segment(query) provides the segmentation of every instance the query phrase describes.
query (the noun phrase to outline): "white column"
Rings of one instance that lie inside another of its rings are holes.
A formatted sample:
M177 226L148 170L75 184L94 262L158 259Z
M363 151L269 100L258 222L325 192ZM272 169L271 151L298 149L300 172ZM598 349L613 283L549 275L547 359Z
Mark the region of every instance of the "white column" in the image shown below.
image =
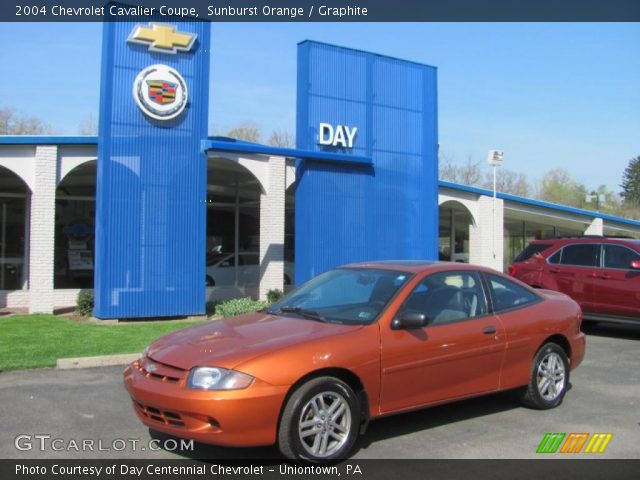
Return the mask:
M285 158L273 156L269 158L268 171L268 183L267 192L261 195L260 206L260 268L259 299L266 299L266 293L271 289L283 290L284 268L284 242L285 212Z
M586 235L598 235L600 236L604 234L604 230L603 219L601 218L594 218L591 223L587 228L584 233Z
M58 146L36 146L34 189L31 196L30 215L29 250L29 313L52 313L54 302L53 280L54 276L54 242L55 220L55 200Z
M477 201L478 205L476 223L470 227L470 263L489 267L499 271L503 271L504 229L504 203L502 199L495 199L495 213L494 210L494 198L487 196L480 196Z

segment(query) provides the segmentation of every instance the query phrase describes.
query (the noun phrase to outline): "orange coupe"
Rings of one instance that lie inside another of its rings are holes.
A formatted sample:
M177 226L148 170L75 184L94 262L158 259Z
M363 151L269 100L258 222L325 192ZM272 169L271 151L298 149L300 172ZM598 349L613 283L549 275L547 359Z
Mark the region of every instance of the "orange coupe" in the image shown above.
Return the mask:
M461 264L418 261L394 261L350 265L318 275L264 311L212 321L167 335L151 344L140 359L125 369L124 380L138 418L152 429L201 442L227 446L252 446L277 444L286 458L314 462L345 458L371 419L508 389L519 389L525 405L543 410L560 404L568 388L570 371L581 363L585 350L585 336L580 330L582 315L577 303L561 293L535 289L490 269Z

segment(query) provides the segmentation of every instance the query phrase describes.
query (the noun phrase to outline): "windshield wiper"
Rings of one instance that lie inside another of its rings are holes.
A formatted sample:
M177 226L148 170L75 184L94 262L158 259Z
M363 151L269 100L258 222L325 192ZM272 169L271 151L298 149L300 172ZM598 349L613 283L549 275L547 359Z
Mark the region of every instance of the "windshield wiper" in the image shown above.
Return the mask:
M327 322L327 320L318 313L312 310L304 309L300 307L294 306L284 306L274 311L268 312L273 314L282 313L295 313L301 315L305 318L323 322Z

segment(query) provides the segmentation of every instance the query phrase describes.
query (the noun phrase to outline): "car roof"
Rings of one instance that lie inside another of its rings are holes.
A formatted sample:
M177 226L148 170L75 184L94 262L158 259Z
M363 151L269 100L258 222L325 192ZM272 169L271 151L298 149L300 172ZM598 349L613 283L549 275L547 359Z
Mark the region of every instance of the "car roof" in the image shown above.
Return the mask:
M534 240L529 243L536 244L563 245L574 243L607 243L627 245L635 248L636 249L640 249L640 240L631 238L620 237L596 236L584 235L586 236L564 237L556 237Z
M377 261L354 263L344 265L340 268L366 268L399 271L415 273L419 273L428 271L433 272L447 270L466 270L485 271L491 273L500 273L490 268L458 262L432 261L428 260L387 260L383 261Z

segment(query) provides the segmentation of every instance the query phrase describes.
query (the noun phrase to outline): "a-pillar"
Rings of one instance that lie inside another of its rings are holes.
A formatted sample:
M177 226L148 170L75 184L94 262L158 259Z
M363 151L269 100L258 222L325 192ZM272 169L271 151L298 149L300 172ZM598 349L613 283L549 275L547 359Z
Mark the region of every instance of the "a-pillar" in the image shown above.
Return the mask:
M477 201L478 205L476 224L470 227L470 253L469 262L472 264L480 265L489 267L499 271L503 271L504 229L504 203L502 199L485 196L480 196Z
M260 271L259 294L260 299L265 299L268 291L272 289L282 290L284 281L284 250L285 228L285 174L286 166L284 157L273 156L269 158L267 191L261 194L260 207Z
M29 307L29 313L52 313L54 304L54 242L55 220L55 199L58 151L57 146L36 146L34 187L31 195L29 245L29 290L30 294Z

